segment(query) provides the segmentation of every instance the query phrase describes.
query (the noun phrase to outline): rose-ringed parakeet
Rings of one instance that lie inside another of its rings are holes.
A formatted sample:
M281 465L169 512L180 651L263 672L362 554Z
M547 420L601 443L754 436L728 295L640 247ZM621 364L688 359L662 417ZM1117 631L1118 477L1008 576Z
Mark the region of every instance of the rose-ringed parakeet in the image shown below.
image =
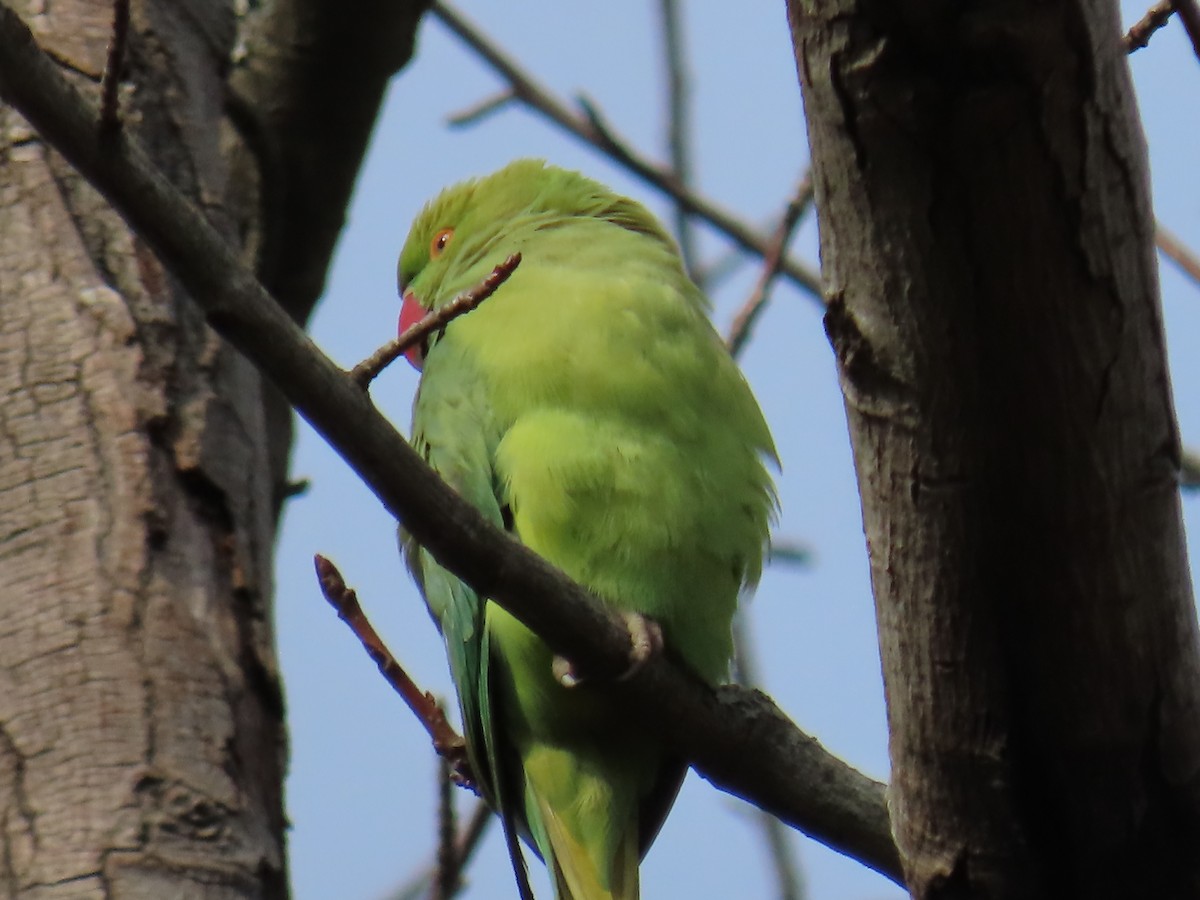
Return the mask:
M775 457L770 434L750 390L707 318L707 301L686 275L673 242L646 208L581 175L522 159L489 176L448 188L417 216L400 255L401 329L476 284L514 251L523 254L519 267L490 299L408 354L423 373L414 406L412 443L447 482L491 519L617 610L638 613L658 628L666 653L713 685L725 680L732 650L731 621L740 592L759 577L775 496L767 466ZM519 883L525 880L516 834L524 835L546 862L559 900L638 897L638 863L673 802L685 769L656 736L638 723L603 684L571 684L545 643L499 606L477 595L406 537L405 558L445 639L474 775L504 824Z

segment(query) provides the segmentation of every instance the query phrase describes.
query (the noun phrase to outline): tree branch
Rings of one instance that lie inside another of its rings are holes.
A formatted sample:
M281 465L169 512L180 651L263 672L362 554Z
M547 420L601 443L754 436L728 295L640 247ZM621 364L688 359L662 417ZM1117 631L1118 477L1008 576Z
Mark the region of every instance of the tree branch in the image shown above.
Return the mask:
M450 765L444 758L439 758L438 771L438 845L435 872L430 890L430 900L448 900L456 894L461 883L461 859L457 847L457 818L455 812L454 774Z
M1200 261L1183 243L1180 239L1160 223L1156 223L1155 242L1159 250L1178 267L1180 271L1200 287Z
M455 779L459 784L474 787L475 781L466 753L465 741L452 727L440 705L432 694L421 690L394 657L363 612L355 591L347 587L341 574L331 561L318 554L313 558L321 592L344 623L350 628L380 672L425 728L439 757L452 769Z
M1146 12L1142 18L1131 27L1124 37L1124 43L1127 54L1147 46L1153 33L1165 26L1174 10L1173 0L1160 0Z
M455 844L456 861L459 877L454 890L449 896L455 896L465 884L462 874L494 819L494 814L485 801L479 800L475 803L470 819L458 834ZM388 895L389 900L417 900L426 896L433 890L432 881L439 876L434 867L440 865L440 860L429 865Z
M1181 477L1181 488L1188 490L1200 489L1200 453L1185 449L1182 456Z
M511 89L505 89L481 99L472 105L448 116L445 123L455 129L472 125L498 111L515 100Z
M1194 53L1200 60L1200 4L1195 0L1173 0L1173 6L1180 19L1192 45Z
M262 287L196 209L174 188L123 130L101 144L97 136L95 107L83 99L39 49L20 18L0 1L0 95L22 112L35 128L107 197L117 211L142 235L203 309L207 322L276 384L298 411L343 456L386 506L441 564L542 635L553 650L600 677L619 674L627 666L627 628L581 588L524 546L494 527L436 476L349 378L317 348ZM884 785L858 773L802 732L764 695L732 686L712 691L660 657L650 661L628 680L611 685L637 716L656 729L708 779L897 881L902 876L890 831Z
M811 204L813 193L811 173L806 173L798 185L772 237L769 251L764 257L761 273L749 297L735 316L726 344L733 356L737 358L748 340L753 326L769 300L771 287L777 275L791 237L805 211Z
M690 118L690 93L685 64L683 28L677 0L659 0L660 21L663 37L663 54L667 78L667 137L672 170L679 183L686 188L691 183ZM694 235L690 218L686 209L676 201L675 218L675 230L686 271L695 278L696 257Z
M389 365L414 345L422 342L432 333L444 327L452 320L471 311L491 296L508 278L521 262L521 255L518 251L499 263L484 280L456 297L448 303L431 311L397 337L381 347L349 372L349 376L364 389Z
M459 14L445 3L434 3L431 12L466 44L509 85L513 97L601 152L673 200L683 209L707 222L747 252L764 258L770 250L770 240L757 233L755 229L718 205L688 190L674 173L637 155L602 122L595 110L585 105L584 115L577 114L537 83ZM820 276L798 262L785 258L780 265L780 272L809 295L823 303L823 291Z

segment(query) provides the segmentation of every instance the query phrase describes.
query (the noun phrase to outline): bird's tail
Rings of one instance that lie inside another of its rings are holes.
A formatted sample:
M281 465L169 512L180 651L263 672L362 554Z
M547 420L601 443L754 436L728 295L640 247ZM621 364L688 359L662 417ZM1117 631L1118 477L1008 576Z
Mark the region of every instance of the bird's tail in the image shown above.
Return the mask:
M539 804L550 852L545 854L554 882L556 900L639 900L639 864L638 839L636 824L624 829L624 833L618 840L610 859L597 858L594 847L590 850L565 828L561 819L543 804Z

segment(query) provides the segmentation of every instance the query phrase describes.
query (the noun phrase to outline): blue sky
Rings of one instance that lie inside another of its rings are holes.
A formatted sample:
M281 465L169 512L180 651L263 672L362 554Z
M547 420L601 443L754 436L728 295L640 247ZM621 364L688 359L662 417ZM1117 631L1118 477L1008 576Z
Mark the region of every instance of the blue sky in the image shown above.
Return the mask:
M382 897L430 859L434 847L435 761L425 734L324 602L312 577L311 554L321 552L337 562L391 648L424 688L452 696L440 642L396 553L394 522L325 443L301 422L293 463L294 477L311 479L312 489L287 507L277 561L277 621L291 732L291 774L287 790L293 887L298 900ZM865 550L842 403L817 304L782 283L742 362L775 435L782 459L780 536L812 546L816 564L802 573L781 567L768 571L748 610L766 688L796 721L838 755L877 778L887 776L886 729ZM495 92L499 83L437 21L426 18L414 62L394 81L353 201L326 292L311 327L316 343L347 368L393 335L399 306L395 293L395 259L414 213L438 189L463 177L486 173L519 156L540 156L599 178L668 216L671 207L657 193L535 115L513 106L467 129L449 129L444 118ZM808 160L801 105L782 1L749 0L732 22L726 4L684 4L694 98L696 180L700 191L767 229L778 215ZM565 98L582 90L596 102L619 133L652 158L665 158L664 93L655 2L565 5L532 0L521 4L464 4L463 11L540 80ZM775 893L765 850L746 806L692 775L643 869L644 897L769 897ZM1200 188L1194 180L1195 116L1179 111L1180 86L1200 83L1200 69L1180 28L1173 23L1130 59L1148 132L1159 220L1190 242L1200 245ZM1185 442L1200 447L1200 290L1164 264L1162 282L1176 402ZM869 900L904 896L900 888L796 833L793 838L813 900ZM501 840L492 835L469 871L468 899L514 897ZM397 363L373 387L374 400L405 433L417 374ZM723 332L752 285L759 265L750 259L714 293L715 321ZM793 242L793 254L816 265L816 230L810 216ZM702 228L702 248L708 260L724 255L726 242ZM1184 501L1190 534L1200 534L1200 498ZM1125 25L1141 17L1143 6L1125 3Z

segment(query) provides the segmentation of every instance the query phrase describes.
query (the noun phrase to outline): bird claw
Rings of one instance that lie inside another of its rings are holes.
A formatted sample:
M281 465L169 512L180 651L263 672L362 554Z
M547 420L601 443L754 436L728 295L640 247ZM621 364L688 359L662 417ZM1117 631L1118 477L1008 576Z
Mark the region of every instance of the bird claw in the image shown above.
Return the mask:
M662 651L664 643L661 627L654 620L635 612L623 612L622 616L629 633L631 644L628 668L616 678L617 682L627 680L637 672L652 658ZM574 688L584 681L583 677L576 671L573 664L563 656L556 654L553 658L551 667L554 678L564 688Z
M553 658L551 667L554 678L562 687L569 689L574 688L580 683L581 679L575 671L573 664L563 656L556 654Z
M635 674L652 658L663 651L664 641L661 626L654 620L635 612L624 612L623 617L631 639L630 665L616 680L621 681L627 680Z

